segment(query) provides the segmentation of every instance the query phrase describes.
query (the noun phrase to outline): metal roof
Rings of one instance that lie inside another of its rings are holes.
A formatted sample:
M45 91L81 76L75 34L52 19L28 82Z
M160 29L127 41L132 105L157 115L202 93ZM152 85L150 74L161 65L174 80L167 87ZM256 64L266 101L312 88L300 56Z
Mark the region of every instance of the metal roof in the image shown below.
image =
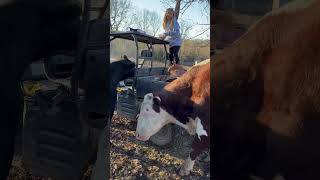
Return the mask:
M118 38L130 40L134 41L133 35L137 40L139 42L145 43L160 44L169 44L169 42L164 40L162 40L156 37L146 34L135 31L127 31L123 32L116 32L110 33L111 40Z

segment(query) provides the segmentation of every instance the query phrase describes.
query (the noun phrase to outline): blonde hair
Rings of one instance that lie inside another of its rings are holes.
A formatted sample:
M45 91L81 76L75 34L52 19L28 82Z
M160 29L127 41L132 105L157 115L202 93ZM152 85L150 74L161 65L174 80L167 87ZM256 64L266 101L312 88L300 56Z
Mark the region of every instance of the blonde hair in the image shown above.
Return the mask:
M166 14L168 12L172 12L173 16L171 20L170 21L170 29L173 29L173 26L175 14L173 8L168 8L167 7L166 12L163 19L163 24L162 22L163 29L165 29L167 25L168 20Z

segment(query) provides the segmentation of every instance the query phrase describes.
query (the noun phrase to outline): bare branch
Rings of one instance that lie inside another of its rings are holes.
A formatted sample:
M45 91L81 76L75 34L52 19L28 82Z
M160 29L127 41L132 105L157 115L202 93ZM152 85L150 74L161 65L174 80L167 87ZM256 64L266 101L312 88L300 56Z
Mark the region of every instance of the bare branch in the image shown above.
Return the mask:
M134 25L138 26L136 28L142 29L144 31L154 36L157 34L161 27L161 19L160 15L156 12L147 10L148 9L138 10L140 9L136 10L136 13L132 14L130 19L131 19L130 23L132 23L129 25Z
M195 38L203 34L209 30L211 29L209 28L207 28L207 29L200 33L195 36L191 37L193 38L189 38L186 40L190 40Z
M193 23L192 25L189 21L183 20L181 20L180 23L180 27L181 35L182 39L186 39L189 35L191 29L193 28Z
M127 19L127 17L132 6L131 1L132 0L112 0L111 3L111 10L110 14L111 26L111 30L113 30L118 31L120 28L124 23L125 19Z
M187 8L185 7L189 6L189 4L191 4L195 2L195 0L189 0L187 1L183 1L184 5L185 4L181 9L181 10Z
M186 10L190 8L191 5L196 3L200 4L204 4L204 9L207 15L209 14L207 8L210 4L210 0L161 0L162 4L165 6L171 7L174 6L176 16L177 20L180 16L180 14L183 15L186 11Z
M183 8L180 10L182 11L181 14L184 14L187 9L191 6L193 1L186 3L183 10Z
M201 25L206 26L210 26L210 24L197 23L194 25Z
M161 0L161 3L165 5L165 6L172 7L172 4L176 3L175 2L175 0Z

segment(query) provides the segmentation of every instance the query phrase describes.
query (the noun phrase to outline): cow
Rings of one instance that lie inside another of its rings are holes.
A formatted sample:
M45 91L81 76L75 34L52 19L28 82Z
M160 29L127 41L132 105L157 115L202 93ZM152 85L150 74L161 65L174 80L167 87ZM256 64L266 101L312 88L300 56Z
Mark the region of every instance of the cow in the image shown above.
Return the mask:
M183 66L179 64L175 64L171 65L168 69L168 73L169 73L171 77L176 78L182 76L187 70L183 68Z
M211 59L207 59L202 61L201 62L196 64L189 69L187 71L182 65L178 64L175 64L171 65L168 69L168 73L169 73L171 77L176 78L177 78L181 76L186 72L194 67L201 65L203 65L211 61L209 60Z
M210 59L207 59L202 61L198 63L196 63L193 67L195 66L202 65L203 65L210 62Z
M197 66L188 71L180 77L166 85L161 91L153 93L149 93L145 95L140 110L137 121L136 133L136 137L138 140L147 141L151 136L155 134L164 126L169 123L177 124L187 130L190 135L195 135L192 145L193 150L185 161L180 170L180 175L189 175L194 165L196 157L207 148L210 148L210 130L209 126L210 122L210 62L202 66Z
M110 99L108 111L110 112L110 117L109 119L111 123L111 121L115 107L115 106L117 99L117 93L116 89L118 85L119 82L124 80L128 78L134 77L135 73L135 66L136 66L134 62L128 59L128 58L125 54L122 59L114 62L110 63L110 73L111 77L110 82L111 80L110 91Z
M109 104L108 109L108 117L107 121L111 122L112 120L113 115L117 98L117 93L116 89L119 82L126 79L134 76L135 74L135 63L128 59L126 55L125 56L124 54L123 59L110 63L110 76L111 74L109 93L110 101L107 103ZM93 180L99 180L106 179L108 178L107 171L107 164L106 160L108 149L110 149L109 142L108 144L107 138L109 130L109 126L106 126L103 130L101 135L100 135L98 148L97 157L95 164L95 167L92 173L91 178ZM111 123L106 123L109 124Z
M20 81L25 69L30 63L60 51L70 51L76 49L77 45L78 33L80 25L81 5L77 2L73 0L13 0L11 1L7 0L0 4L0 22L1 26L0 31L0 81L2 84L0 90L1 107L0 108L1 123L0 130L0 179L7 179L14 153L14 143L19 121L23 120L23 96L21 90Z
M215 134L213 139L214 173L222 179L248 179L249 173L254 173L266 179L271 179L279 172L286 180L305 179L319 179L320 146L318 140L320 133L320 93L320 60L320 48L318 44L320 40L320 1L316 0L311 1L296 1L267 14L256 23L244 34L229 47L225 48L221 54L217 54L213 62L213 111L214 126L213 130Z

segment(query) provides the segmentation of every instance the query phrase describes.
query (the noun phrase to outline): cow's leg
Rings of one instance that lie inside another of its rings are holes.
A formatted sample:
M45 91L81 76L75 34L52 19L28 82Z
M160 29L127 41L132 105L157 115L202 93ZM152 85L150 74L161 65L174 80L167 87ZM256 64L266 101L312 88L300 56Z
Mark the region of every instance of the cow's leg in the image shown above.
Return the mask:
M9 172L14 154L15 137L17 130L19 121L23 118L23 103L22 94L18 84L15 88L6 86L6 90L0 90L0 100L1 98L0 115L1 124L0 127L0 179L6 179L9 173Z
M107 125L102 131L102 132L99 138L98 146L97 157L94 167L91 177L91 180L99 180L108 179L109 177L109 169L107 163L108 160L106 158L108 154L107 150L108 150L110 146L109 145L109 125Z
M198 138L198 136L195 136L195 139L193 140L192 147L193 150L192 151L189 155L187 159L185 161L180 170L179 174L182 176L189 175L192 170L196 159L205 149L209 147L210 140L209 139L207 136L201 136L201 139Z

